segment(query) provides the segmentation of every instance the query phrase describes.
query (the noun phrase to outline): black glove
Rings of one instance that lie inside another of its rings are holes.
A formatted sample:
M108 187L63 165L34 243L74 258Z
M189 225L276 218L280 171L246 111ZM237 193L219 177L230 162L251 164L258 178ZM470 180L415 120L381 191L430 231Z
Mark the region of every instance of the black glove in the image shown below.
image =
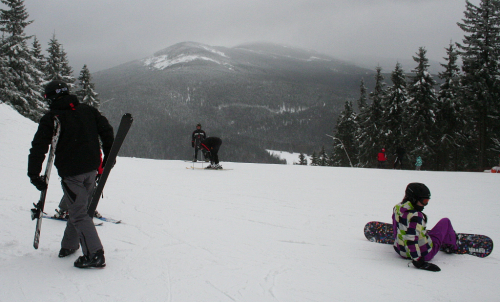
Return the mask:
M424 259L425 258L421 257L416 260L412 260L413 265L417 268L420 269L436 272L441 271L441 270L437 265L424 261Z
M47 185L44 177L37 175L29 175L31 183L40 191L46 190L47 189Z

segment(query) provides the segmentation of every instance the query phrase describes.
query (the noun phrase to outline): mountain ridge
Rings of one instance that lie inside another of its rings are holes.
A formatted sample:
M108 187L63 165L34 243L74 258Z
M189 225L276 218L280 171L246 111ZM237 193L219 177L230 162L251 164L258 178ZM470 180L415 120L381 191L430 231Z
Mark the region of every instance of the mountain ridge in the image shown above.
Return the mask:
M197 122L203 122L210 135L219 136L228 143L224 147L228 161L275 162L264 150L279 147L289 151L300 151L312 153L312 149L331 142L323 134L332 132L336 117L347 99L353 101L359 96L359 83L363 77L368 84L372 81L374 72L316 52L268 43L247 43L230 48L193 42L181 42L158 51L152 56L117 66L94 74L94 81L103 103L101 109L110 115L111 120L117 121L120 113L129 112L136 115L136 133L131 131L132 141L123 151L126 156L169 159L190 159L189 136ZM167 128L176 130L177 134L161 132Z

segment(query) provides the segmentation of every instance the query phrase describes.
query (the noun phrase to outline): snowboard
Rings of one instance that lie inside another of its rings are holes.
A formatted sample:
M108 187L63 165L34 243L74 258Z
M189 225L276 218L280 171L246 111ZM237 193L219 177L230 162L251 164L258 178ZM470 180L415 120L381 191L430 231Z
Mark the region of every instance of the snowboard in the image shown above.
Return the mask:
M103 173L100 177L96 188L93 193L91 202L89 203L88 212L89 216L93 217L102 193L104 186L116 160L119 151L133 122L133 117L129 112L123 115L115 137L113 144L109 153L107 157L107 163L104 167Z
M33 205L36 207L31 209L31 214L32 220L37 219L33 245L35 249L38 249L41 231L42 217L45 204L46 196L47 192L47 188L41 192L39 202ZM44 176L43 177L48 187L49 182L52 168L55 156L55 152L59 138L61 130L60 122L56 115L54 118L54 131L51 143Z
M458 239L458 248L455 254L468 254L482 258L486 257L491 254L493 247L493 242L490 237L483 235L475 234L457 233ZM364 228L364 232L365 236L369 241L386 244L394 244L393 226L389 223L374 221L367 223Z

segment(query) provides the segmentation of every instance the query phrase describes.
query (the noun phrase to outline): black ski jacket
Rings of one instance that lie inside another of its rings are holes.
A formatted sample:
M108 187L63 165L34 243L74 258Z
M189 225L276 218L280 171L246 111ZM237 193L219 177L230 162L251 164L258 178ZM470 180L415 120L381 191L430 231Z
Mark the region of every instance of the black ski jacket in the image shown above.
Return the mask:
M199 142L205 139L206 138L206 134L204 130L198 129L197 129L193 131L192 136L192 146L194 149L195 145L198 147Z
M101 162L100 153L101 145L99 140L102 140L102 149L105 157L109 154L114 138L113 128L105 117L95 108L84 104L80 104L76 96L72 95L65 95L53 101L50 107L50 111L41 118L37 131L33 139L28 160L28 176L36 176L40 175L45 157L51 143L54 129L54 115L59 118L61 125L61 131L55 154L55 165L58 170L58 174L62 177L79 175L99 168Z
M210 152L214 151L217 152L222 143L222 141L220 138L216 137L209 137L207 138L201 142L201 148L205 150Z

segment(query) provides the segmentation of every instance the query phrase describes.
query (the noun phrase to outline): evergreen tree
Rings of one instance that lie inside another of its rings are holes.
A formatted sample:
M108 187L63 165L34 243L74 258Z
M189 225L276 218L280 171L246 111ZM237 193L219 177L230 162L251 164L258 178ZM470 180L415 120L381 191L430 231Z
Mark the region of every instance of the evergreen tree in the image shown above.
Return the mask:
M358 139L360 144L359 163L361 167L367 167L374 166L376 156L381 147L385 147L385 139L381 132L383 122L383 101L386 96L384 77L381 73L382 69L379 65L376 69L375 84L374 91L370 93L370 98L372 101L371 105L367 108L361 121L360 122L360 130Z
M79 80L79 88L76 92L76 95L80 98L82 102L98 109L100 106L100 100L98 99L98 95L94 90L96 85L91 82L91 76L90 72L87 67L87 65L84 65L80 73Z
M362 79L360 85L360 97L357 102L358 108L361 113L367 106L367 99L368 101L367 93L367 89L364 82L364 79Z
M334 150L332 150L328 159L327 165L330 166L338 166L337 160L336 158L336 154Z
M325 148L323 145L319 155L318 165L321 166L327 166L328 162L328 156L325 150Z
M45 69L45 58L43 54L42 55L42 50L41 45L35 35L33 41L32 45L31 54L35 61L35 66L38 70L43 72ZM40 85L44 85L45 83L43 77L44 79L44 75L42 72L41 75L38 79L37 77L37 81Z
M407 105L408 97L406 77L400 63L397 63L395 68L391 75L392 86L387 89L387 96L384 103L384 114L382 126L382 132L384 137L386 137L387 144L386 145L389 150L396 150L397 147L401 147L405 148L407 143L406 139L408 126L407 122Z
M353 110L351 101L346 101L345 104L344 109L340 114L337 120L337 123L335 128L336 132L333 144L333 148L331 165L347 167L357 164L357 162L352 163L351 160L353 160L357 157L358 151L358 143L356 138L356 134L358 131L358 126L356 118L356 114Z
M469 154L470 158L476 160L477 168L482 170L495 164L494 160L500 151L500 43L500 0L481 0L479 7L466 0L465 18L458 25L465 33L463 43L456 43L463 61L461 81L463 89L463 99L466 111L472 122L473 129L470 131L477 133L475 140L476 148L476 154Z
M436 120L436 108L437 96L434 87L436 83L432 76L428 71L429 64L426 55L426 49L420 46L417 56L413 56L414 61L417 63L417 67L412 71L416 74L411 78L411 82L408 88L409 97L408 104L408 110L409 114L408 121L410 128L408 133L409 149L410 153L416 157L421 156L424 158L431 158L435 155L436 140L435 136L436 132L435 124Z
M9 104L24 116L36 121L40 118L46 107L42 95L43 88L40 85L37 80L42 76L42 72L36 68L36 60L33 56L27 42L31 37L25 34L25 28L34 21L27 21L29 16L24 5L24 0L0 0L9 9L0 9L0 29L3 33L0 48L0 52L1 58L0 65L2 80L0 80L0 94L3 101Z
M317 155L315 151L314 151L311 157L311 161L310 165L313 166L318 166L319 164L319 160Z
M68 84L71 88L76 79L72 75L73 70L69 65L66 54L61 44L59 43L54 34L52 38L49 42L49 47L47 50L48 54L45 73L46 75L46 83L54 80L60 80Z
M437 156L438 170L458 170L459 156L458 150L463 148L465 141L464 130L466 126L464 122L466 117L462 114L462 110L460 102L460 70L457 64L458 58L458 53L452 43L446 48L447 57L443 58L448 62L440 65L446 70L439 73L439 77L442 81L437 98L437 112L436 129L438 136Z
M300 153L299 156L299 163L297 164L302 165L307 165L307 161L306 156L302 153Z

